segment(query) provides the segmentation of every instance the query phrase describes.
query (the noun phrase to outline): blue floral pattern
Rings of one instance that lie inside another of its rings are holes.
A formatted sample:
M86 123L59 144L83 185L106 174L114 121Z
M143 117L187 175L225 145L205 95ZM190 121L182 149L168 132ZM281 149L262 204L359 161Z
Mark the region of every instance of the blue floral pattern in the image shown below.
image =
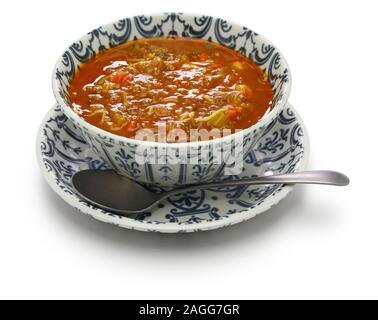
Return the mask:
M81 131L64 115L59 106L55 106L49 112L40 129L37 142L37 151L42 170L53 189L68 202L80 210L100 220L124 227L147 231L180 232L206 230L229 225L245 220L266 209L277 202L290 191L292 187L279 185L226 187L207 190L198 190L175 196L165 201L152 211L143 213L137 216L123 217L94 207L88 203L79 199L72 189L71 178L76 171L87 169L106 169L110 167L98 156L81 136ZM223 177L227 179L240 179L258 175L293 172L304 169L309 148L304 126L297 114L292 107L287 107L265 129L262 136L258 141L253 149L249 151L245 159L244 172L239 176ZM127 165L127 157L121 153L118 158ZM134 167L135 174L139 174L139 168ZM168 177L170 172L165 172Z
M227 21L223 19L207 16L199 16L176 13L168 13L159 15L148 16L144 15L123 19L111 24L93 30L76 42L69 46L57 63L54 73L53 86L56 99L63 111L81 132L80 136L92 147L96 154L112 168L130 178L136 178L140 182L165 188L211 180L221 175L225 167L225 162L215 162L216 154L231 152L231 145L225 146L224 139L218 139L204 143L210 147L211 153L209 163L183 163L188 159L183 159L176 164L151 164L141 165L135 161L135 156L138 152L138 144L95 128L78 117L69 107L68 88L71 80L79 66L92 57L98 52L131 40L142 38L168 36L178 36L204 39L219 43L242 53L259 65L267 73L274 90L274 107L269 116L264 118L254 126L243 131L243 136L237 147L242 145L246 151L252 147L264 132L267 124L281 112L287 102L291 81L288 67L280 52L266 39L252 30ZM276 136L272 136L269 144L265 146L267 153L276 149L278 154L282 145L278 141L286 137L288 133L278 132ZM172 143L167 149L167 157L173 157L180 152L180 148ZM189 158L198 158L198 149L193 149L189 154Z

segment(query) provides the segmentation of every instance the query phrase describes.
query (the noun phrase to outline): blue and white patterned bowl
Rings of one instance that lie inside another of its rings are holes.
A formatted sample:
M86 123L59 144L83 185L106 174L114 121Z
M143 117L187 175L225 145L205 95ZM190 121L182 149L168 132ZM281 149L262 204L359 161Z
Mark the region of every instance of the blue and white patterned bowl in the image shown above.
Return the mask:
M145 15L122 19L114 23L100 27L90 32L68 47L58 61L53 74L53 91L59 105L65 114L79 129L84 140L92 147L93 151L111 167L115 170L139 182L162 187L162 188L188 184L198 183L222 176L227 166L225 161L214 161L219 158L216 153L228 154L237 148L245 155L258 140L264 132L264 128L276 118L284 108L290 92L291 80L289 69L287 63L278 49L262 36L247 28L225 20L208 16L192 15L171 13L151 16ZM81 119L70 107L70 103L67 92L71 80L77 68L100 51L126 42L134 39L167 36L169 35L205 39L219 43L242 53L251 59L267 72L269 80L274 90L274 100L272 111L267 114L255 125L231 136L237 144L230 143L229 137L208 141L172 144L167 144L139 141L115 135L98 128ZM166 161L161 164L150 163L147 153L144 163L136 160L140 146L148 150L163 149L165 160L177 158L175 163ZM195 161L199 156L199 150L209 150L208 162ZM189 157L180 158L188 149Z

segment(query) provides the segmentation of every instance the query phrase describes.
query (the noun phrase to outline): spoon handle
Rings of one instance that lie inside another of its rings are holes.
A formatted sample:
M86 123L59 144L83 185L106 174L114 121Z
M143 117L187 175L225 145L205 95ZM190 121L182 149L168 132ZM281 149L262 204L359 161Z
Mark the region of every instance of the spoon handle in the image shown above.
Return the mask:
M319 184L326 185L345 186L349 184L349 178L343 174L335 171L325 170L316 170L312 171L307 171L284 174L265 176L258 177L240 180L229 180L217 182L203 183L205 184L187 186L168 192L169 195L200 189L205 189L228 186L249 185L272 184Z

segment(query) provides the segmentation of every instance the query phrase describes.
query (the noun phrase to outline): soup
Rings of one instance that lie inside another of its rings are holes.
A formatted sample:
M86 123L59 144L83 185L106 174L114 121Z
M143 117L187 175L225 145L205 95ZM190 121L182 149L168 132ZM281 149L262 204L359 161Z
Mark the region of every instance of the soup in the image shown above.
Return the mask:
M184 38L152 38L132 41L106 50L98 54L79 67L70 85L69 94L72 109L86 121L99 128L124 137L134 138L140 129L149 129L157 135L162 124L167 131L181 129L189 139L190 133L194 130L228 129L227 133L233 133L238 129L245 129L256 123L272 107L273 90L263 70L250 60L239 53L221 45L203 40Z

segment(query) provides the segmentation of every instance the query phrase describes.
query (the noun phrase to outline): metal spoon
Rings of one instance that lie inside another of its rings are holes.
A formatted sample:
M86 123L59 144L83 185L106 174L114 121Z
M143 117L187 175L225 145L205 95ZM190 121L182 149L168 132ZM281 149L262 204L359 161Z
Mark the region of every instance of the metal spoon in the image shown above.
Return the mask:
M92 204L103 209L120 214L126 214L139 213L150 209L166 198L178 194L200 189L206 189L218 187L245 185L274 184L316 184L344 186L349 184L349 179L344 174L333 171L311 171L265 176L240 180L230 180L218 182L213 182L186 186L167 192L158 194L150 191L139 184L111 170L85 170L75 173L72 179L73 186L80 197Z

